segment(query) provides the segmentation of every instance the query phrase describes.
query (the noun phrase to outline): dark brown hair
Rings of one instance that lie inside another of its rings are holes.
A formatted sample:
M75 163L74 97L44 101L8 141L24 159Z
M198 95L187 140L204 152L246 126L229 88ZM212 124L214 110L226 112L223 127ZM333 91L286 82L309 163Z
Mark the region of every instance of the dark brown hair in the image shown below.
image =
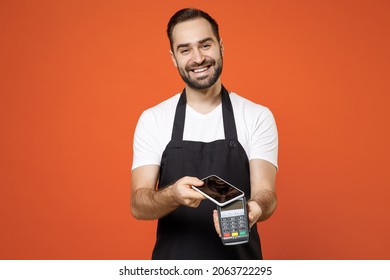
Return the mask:
M170 19L168 23L167 29L167 33L170 43L171 50L173 51L173 42L172 33L175 26L179 23L199 18L203 18L207 20L210 24L212 28L213 33L219 42L220 42L219 29L217 22L208 14L205 12L198 9L192 8L186 8L176 12Z

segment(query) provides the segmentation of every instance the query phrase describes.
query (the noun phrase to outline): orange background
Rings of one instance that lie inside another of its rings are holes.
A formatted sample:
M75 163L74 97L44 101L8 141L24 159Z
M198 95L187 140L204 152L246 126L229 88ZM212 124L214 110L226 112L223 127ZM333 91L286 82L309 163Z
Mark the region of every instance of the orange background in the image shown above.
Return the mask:
M0 134L0 259L148 259L154 242L155 222L135 221L130 214L129 207L133 132L139 116L143 110L180 91L183 84L169 57L169 46L165 31L168 19L178 9L191 5L206 10L219 22L225 46L225 64L222 80L226 87L254 101L268 106L273 112L277 121L280 139L279 172L277 182L279 205L273 217L260 225L265 259L390 259L390 178L388 169L389 151L389 99L390 1L313 1L309 0L217 1L78 1L9 1L0 2Z

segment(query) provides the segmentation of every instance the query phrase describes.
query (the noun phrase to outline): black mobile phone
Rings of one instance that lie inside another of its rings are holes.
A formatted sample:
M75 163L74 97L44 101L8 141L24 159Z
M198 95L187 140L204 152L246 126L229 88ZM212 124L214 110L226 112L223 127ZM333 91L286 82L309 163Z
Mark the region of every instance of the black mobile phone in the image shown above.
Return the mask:
M215 203L219 206L224 206L229 204L235 200L244 197L244 192L226 181L215 175L211 175L202 179L204 185L198 187L192 186L193 189L201 193L206 197Z
M247 243L249 240L249 229L247 211L246 201L245 196L239 199L234 201L227 205L223 206L218 206L218 213L221 232L221 237L223 245L235 245Z

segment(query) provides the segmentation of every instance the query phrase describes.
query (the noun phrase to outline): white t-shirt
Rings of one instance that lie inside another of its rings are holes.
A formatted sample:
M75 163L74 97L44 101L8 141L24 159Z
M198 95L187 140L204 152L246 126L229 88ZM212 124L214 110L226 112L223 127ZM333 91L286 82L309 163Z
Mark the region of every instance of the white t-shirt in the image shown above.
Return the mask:
M232 104L237 131L238 140L243 147L247 155L249 160L256 159L262 159L268 161L277 167L278 147L278 136L276 124L273 116L271 112L268 108L250 101L232 92L229 94ZM175 113L180 94L177 94L172 97L153 107L144 111L140 117L136 127L134 136L133 157L132 169L145 165L160 165L163 152L171 139ZM193 109L187 104L183 137L183 140L203 142L211 142L216 140L225 139L222 112L222 103L212 111L206 114L199 113Z

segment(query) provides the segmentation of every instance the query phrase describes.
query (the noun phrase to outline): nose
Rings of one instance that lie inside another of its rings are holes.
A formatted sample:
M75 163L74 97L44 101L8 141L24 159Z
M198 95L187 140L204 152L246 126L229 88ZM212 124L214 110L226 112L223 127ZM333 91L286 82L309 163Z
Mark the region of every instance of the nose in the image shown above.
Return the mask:
M194 53L193 59L195 63L196 62L197 64L201 64L205 59L205 56L203 54L200 50L196 49L193 53Z

